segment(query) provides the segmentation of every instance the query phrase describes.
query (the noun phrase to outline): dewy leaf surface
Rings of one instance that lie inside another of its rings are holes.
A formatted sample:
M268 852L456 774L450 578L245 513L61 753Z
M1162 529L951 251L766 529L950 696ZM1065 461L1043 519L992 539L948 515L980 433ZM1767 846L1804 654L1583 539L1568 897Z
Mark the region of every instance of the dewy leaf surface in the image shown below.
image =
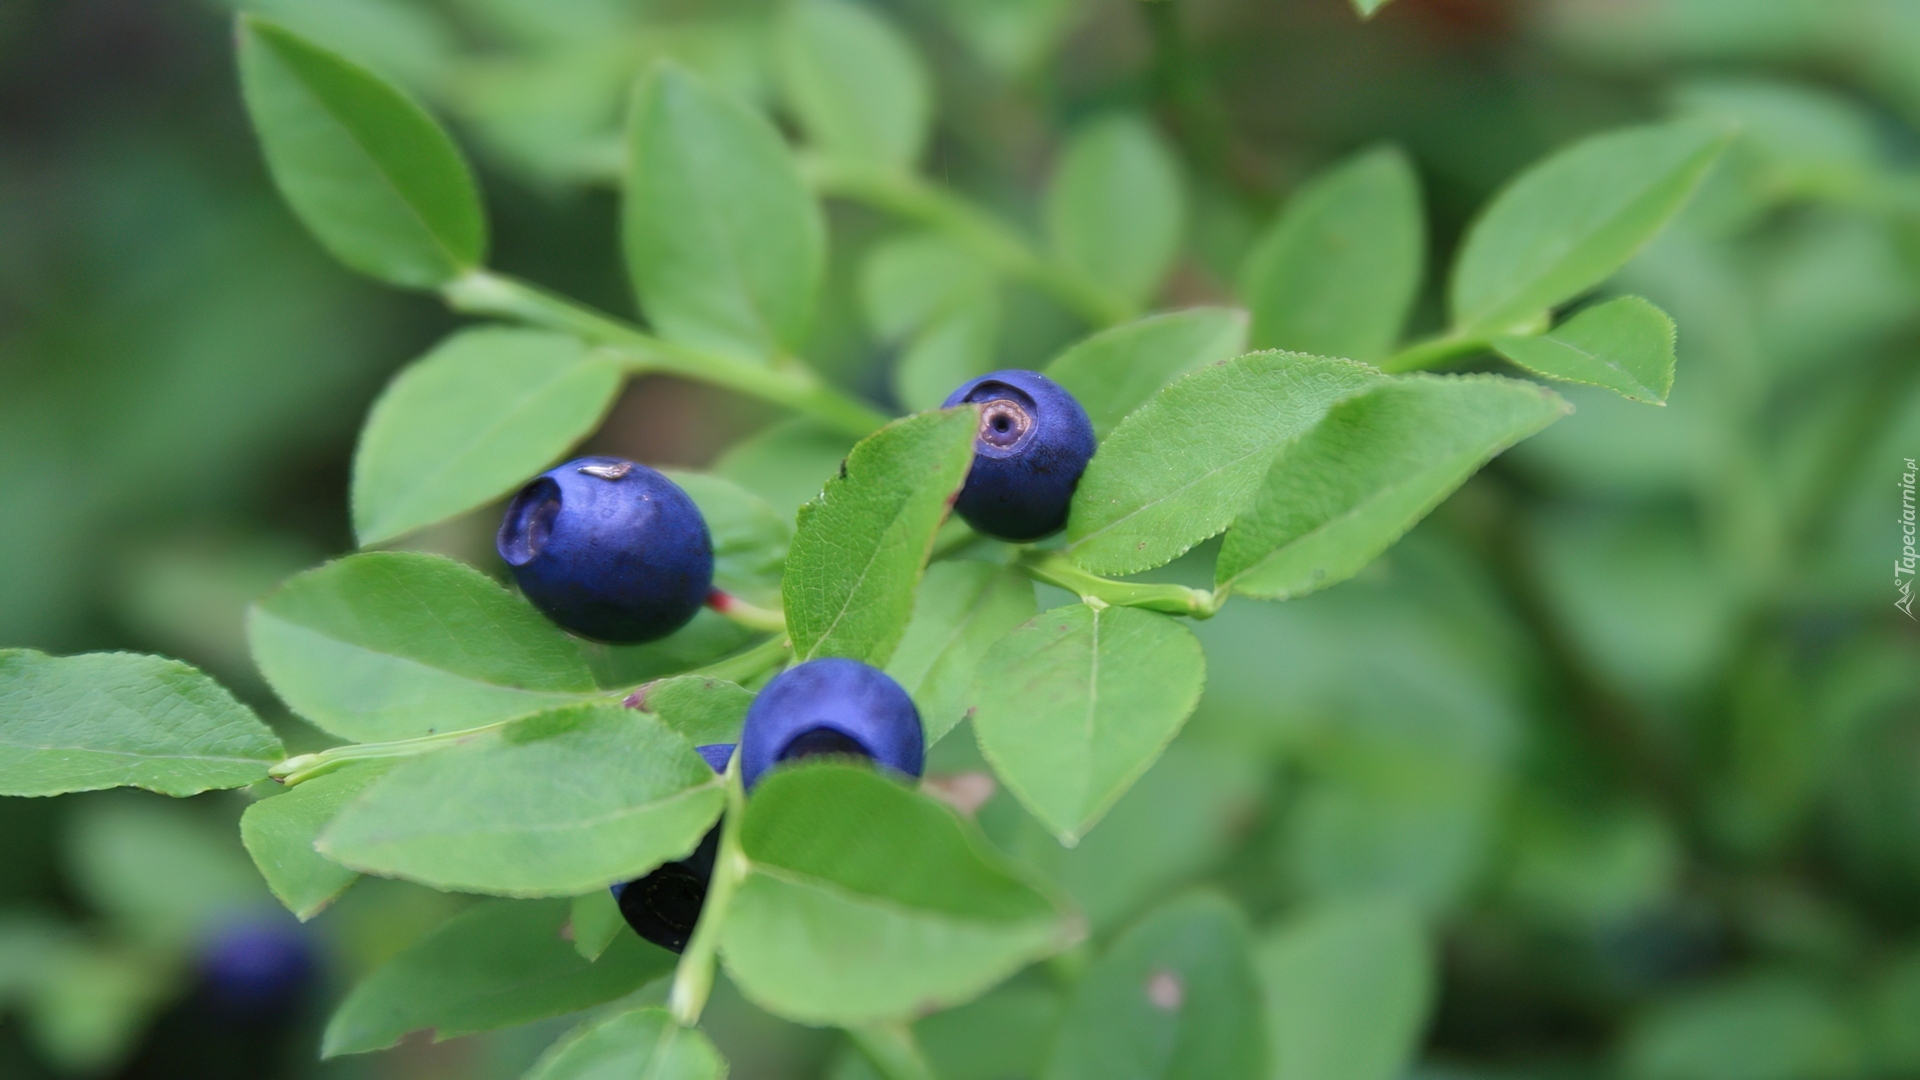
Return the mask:
M1450 304L1455 331L1466 334L1499 334L1575 297L1606 280L1657 234L1688 200L1728 143L1728 132L1714 123L1685 120L1604 133L1559 151L1517 178L1493 200L1470 230L1453 273Z
M779 61L786 92L811 145L831 156L852 162L897 169L911 168L920 154L930 126L932 107L928 75L912 45L871 6L842 0L806 0L790 5L779 30Z
M307 781L248 807L240 822L242 842L274 895L303 922L313 917L360 877L359 873L323 858L314 847L321 832L341 810L388 770L392 763L384 760L355 763Z
M1425 261L1426 228L1418 181L1410 161L1395 147L1370 150L1314 179L1295 194L1249 256L1243 275L1243 293L1252 312L1251 340L1256 348L1275 348L1375 362L1393 347L1418 292Z
M1535 383L1492 376L1414 376L1398 378L1336 405L1314 429L1280 453L1251 507L1237 520L1222 545L1215 569L1219 586L1257 597L1283 600L1348 580L1399 538L1495 455L1570 412L1566 401Z
M1071 945L1079 925L947 807L871 769L824 763L780 770L759 785L749 802L740 840L754 868L738 891L721 934L728 972L749 997L781 1015L811 1023L856 1024L914 1015L969 999L1031 961Z
M1036 602L1032 582L1011 568L983 561L940 562L928 567L907 631L885 670L914 698L930 746L962 720L972 705L976 669L981 658L995 641L1036 614Z
M620 935L596 963L582 959L562 936L571 908L567 899L484 902L466 910L410 946L356 986L330 1020L323 1039L322 1057L386 1049L411 1032L430 1029L436 1041L561 1015L620 998L672 970L675 956L630 934Z
M996 642L981 662L976 675L974 729L981 748L997 773L1031 813L1066 843L1074 843L1153 764L1197 704L1205 677L1205 655L1190 631L1174 618L1131 608L1071 605L1042 613Z
M318 847L326 856L356 870L410 879L441 889L519 896L569 896L640 876L660 863L689 854L717 816L724 799L719 779L687 740L647 714L611 703L565 707L522 719L401 763L345 809L322 834Z
M1265 1080L1267 1047L1259 1010L1259 990L1249 959L1250 941L1241 915L1224 898L1205 893L1185 896L1159 908L1121 936L1083 975L1066 1009L1043 1080Z
M822 496L801 508L783 583L784 606L796 657L844 656L884 666L904 633L912 613L915 591L934 537L970 467L979 413L973 406L915 416L889 424L854 447L839 477L828 481Z
M595 690L594 680L577 644L523 601L475 570L440 556L393 552L350 556L297 576L255 605L247 625L253 658L270 684L296 712L330 733L357 741L386 741L461 730L521 716L580 699Z
M525 1076L523 1080L720 1080L727 1075L726 1064L705 1034L695 1028L682 1028L665 1009L645 1008L620 1013L579 1027L551 1047Z
M1117 115L1095 121L1071 136L1046 195L1045 215L1053 245L1060 259L1096 283L1128 308L1137 308L1154 294L1179 252L1186 214L1184 184L1175 158L1153 126L1138 116Z
M249 709L209 677L186 664L158 657L115 652L56 658L33 650L0 650L0 795L44 796L130 785L178 797L213 789L241 787L265 778L267 766L285 756L279 740Z
M1251 500L1279 448L1315 424L1334 403L1384 379L1378 371L1353 361L1263 351L1202 368L1166 387L1121 423L1095 454L1075 494L1067 531L1069 555L1087 570L1105 574L1133 574L1170 562L1199 542L1224 530Z
M1664 405L1674 379L1676 334L1674 323L1663 311L1643 298L1628 296L1589 308L1545 335L1537 337L1503 336L1494 339L1493 345L1500 354L1521 367L1547 378L1606 387L1632 400Z
M275 182L299 218L336 257L356 270L396 285L427 288L443 284L483 262L487 229L478 191L466 162L446 132L417 104L370 72L278 25L243 15L237 29L242 92Z
M598 425L623 381L624 371L618 360L592 354L571 336L530 330L486 328L459 332L399 374L376 403L363 430L355 456L352 497L356 533L362 546L378 543L485 504L511 492L551 464Z
M1104 438L1115 426L1167 384L1200 367L1244 353L1249 329L1247 313L1233 309L1204 307L1150 316L1097 333L1068 348L1048 364L1046 374L1072 393L1087 412L1098 437Z
M1254 964L1264 993L1266 1028L1273 1055L1272 1080L1391 1080L1402 1075L1417 1053L1434 992L1434 961L1416 913L1393 900L1358 900L1313 910L1287 921L1264 935L1254 949Z
M625 256L644 313L662 334L675 340L755 358L797 348L809 322L825 259L825 228L820 208L803 185L790 153L767 119L705 86L687 71L665 67L636 94L629 134L629 163L623 204Z

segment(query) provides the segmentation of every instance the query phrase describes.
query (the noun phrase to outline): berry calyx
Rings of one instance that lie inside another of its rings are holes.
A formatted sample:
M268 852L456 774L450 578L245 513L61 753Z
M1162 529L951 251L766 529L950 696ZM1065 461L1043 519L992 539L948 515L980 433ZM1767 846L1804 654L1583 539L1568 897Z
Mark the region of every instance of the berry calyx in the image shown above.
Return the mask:
M907 692L885 672L849 658L822 658L802 663L773 678L755 699L745 718L740 749L743 784L750 790L764 774L780 763L821 756L863 759L916 778L923 770L924 733L918 711Z
M1019 543L1043 538L1065 526L1074 490L1097 446L1092 426L1083 408L1069 392L1038 372L1005 369L971 380L954 391L944 403L947 408L968 403L980 406L980 421L971 469L954 510L977 531Z

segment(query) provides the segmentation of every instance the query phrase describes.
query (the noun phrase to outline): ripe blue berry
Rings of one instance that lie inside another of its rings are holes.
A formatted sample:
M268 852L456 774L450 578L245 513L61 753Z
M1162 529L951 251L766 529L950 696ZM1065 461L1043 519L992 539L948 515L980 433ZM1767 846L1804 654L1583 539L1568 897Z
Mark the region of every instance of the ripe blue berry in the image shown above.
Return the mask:
M691 936L702 909L717 854L721 825L715 824L688 858L659 866L642 878L610 887L625 921L644 939L676 953L683 951ZM734 750L734 744L719 744L697 747L699 753L716 772L723 772Z
M582 636L615 643L645 642L661 638L685 625L706 601L712 585L713 559L710 534L697 506L679 487L653 469L616 458L588 456L551 469L525 486L509 504L497 537L497 548L529 600L557 624Z
M745 718L740 747L743 783L750 789L776 763L823 755L858 756L914 777L922 774L925 736L917 709L908 694L885 672L851 659L827 658L804 662L773 678L754 700Z
M206 987L215 1005L227 1012L253 1014L270 1012L293 1002L312 980L316 966L312 948L299 928L276 920L250 919L223 926L205 942L200 951L199 966Z
M954 391L944 403L947 408L970 402L982 406L973 464L954 510L977 531L1011 541L1034 541L1065 526L1072 494L1096 447L1092 425L1083 408L1069 392L1038 372L1005 369L971 380Z

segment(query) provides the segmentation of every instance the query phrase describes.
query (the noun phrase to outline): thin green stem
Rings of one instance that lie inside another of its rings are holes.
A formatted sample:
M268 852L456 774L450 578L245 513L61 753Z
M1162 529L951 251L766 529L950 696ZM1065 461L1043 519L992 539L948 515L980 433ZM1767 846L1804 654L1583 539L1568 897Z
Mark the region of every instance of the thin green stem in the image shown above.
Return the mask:
M1042 255L1025 238L994 215L950 191L912 174L816 158L806 161L807 177L822 194L859 202L914 221L946 235L1005 274L1040 289L1096 326L1109 326L1138 314L1076 271Z
M823 382L812 370L797 362L773 367L727 354L666 341L630 324L514 278L478 269L442 287L442 296L456 311L512 319L536 326L568 332L619 354L635 372L662 372L712 384L790 408L848 435L865 436L889 421L889 416Z
M737 750L725 774L726 807L719 846L699 920L677 967L668 1002L676 1021L687 1028L697 1025L714 983L719 935L735 891L752 868L740 844L740 832L745 810L745 797L740 775L739 756Z
M744 683L783 665L790 658L791 642L784 634L778 634L740 652L688 673L738 683Z
M937 1076L919 1048L911 1028L906 1022L896 1021L846 1028L847 1033L866 1060L887 1080L937 1080Z
M715 587L710 592L707 603L708 607L737 624L752 630L784 634L788 628L782 610L761 607Z
M288 786L293 786L333 771L347 764L358 761L404 758L434 751L501 727L511 721L500 721L474 728L396 741L344 745L317 752L295 756L270 767L268 773L270 777Z
M1450 332L1413 343L1380 364L1381 370L1391 373L1401 373L1429 368L1486 351L1490 343L1483 337L1457 335Z
M1069 590L1084 599L1097 600L1107 605L1139 608L1200 619L1211 618L1226 601L1225 594L1169 583L1141 583L1118 581L1089 573L1058 552L1029 549L1022 553L1016 565L1031 578Z

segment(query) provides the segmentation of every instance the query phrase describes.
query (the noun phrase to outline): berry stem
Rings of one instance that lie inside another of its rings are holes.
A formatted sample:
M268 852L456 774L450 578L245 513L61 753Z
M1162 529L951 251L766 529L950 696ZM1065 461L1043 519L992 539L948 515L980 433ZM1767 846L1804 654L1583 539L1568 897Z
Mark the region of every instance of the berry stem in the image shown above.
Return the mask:
M785 634L787 628L783 611L761 607L715 587L710 591L707 601L708 607L738 624L752 630Z
M864 1058L887 1080L937 1080L936 1075L920 1050L910 1026L903 1021L857 1026L845 1030Z
M739 842L746 806L740 771L738 750L729 761L723 784L727 799L719 846L699 920L676 969L667 1004L681 1026L696 1026L713 987L720 931L735 891L752 867Z
M520 280L483 270L474 270L442 287L442 296L454 311L514 319L533 326L564 331L619 353L634 372L662 372L708 383L791 408L843 433L861 438L889 422L885 414L822 381L808 366L793 362L775 366L664 340L637 327Z
M1096 600L1107 605L1139 608L1200 619L1211 618L1225 602L1226 594L1169 583L1142 583L1119 581L1092 574L1057 552L1027 549L1015 564L1032 579L1072 591L1084 600Z

